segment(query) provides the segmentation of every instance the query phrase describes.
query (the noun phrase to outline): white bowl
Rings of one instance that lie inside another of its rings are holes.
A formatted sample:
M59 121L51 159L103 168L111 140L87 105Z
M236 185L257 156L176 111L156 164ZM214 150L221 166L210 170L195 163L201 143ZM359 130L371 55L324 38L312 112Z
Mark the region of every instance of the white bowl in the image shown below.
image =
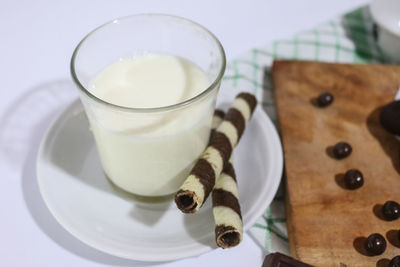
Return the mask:
M373 0L370 5L370 9L373 19L378 26L378 33L377 40L378 44L387 60L392 62L396 62L400 63L400 0Z

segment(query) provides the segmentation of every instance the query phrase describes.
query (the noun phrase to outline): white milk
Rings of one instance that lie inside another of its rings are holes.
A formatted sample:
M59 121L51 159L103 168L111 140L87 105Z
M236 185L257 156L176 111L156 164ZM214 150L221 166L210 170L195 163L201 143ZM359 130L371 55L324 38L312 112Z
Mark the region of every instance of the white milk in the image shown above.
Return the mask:
M132 112L122 112L112 109L100 107L88 114L97 145L104 170L108 177L118 186L128 191L139 195L152 196L158 196L170 194L176 192L183 182L194 163L206 146L208 142L213 106L212 101L202 101L180 110L169 112L144 113ZM90 91L98 97L108 102L121 106L136 108L147 108L168 106L182 102L199 94L207 88L210 83L206 75L199 67L188 61L177 57L162 55L148 55L129 59L124 59L114 63L107 67L94 78Z

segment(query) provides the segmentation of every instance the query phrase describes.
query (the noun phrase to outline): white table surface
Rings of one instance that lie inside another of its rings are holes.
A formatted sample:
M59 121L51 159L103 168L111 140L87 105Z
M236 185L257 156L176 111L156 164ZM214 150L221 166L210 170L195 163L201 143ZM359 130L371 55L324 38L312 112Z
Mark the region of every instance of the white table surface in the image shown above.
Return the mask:
M0 93L0 253L0 266L28 266L32 267L63 266L73 267L84 266L148 266L149 264L122 259L108 255L86 246L66 232L53 218L45 206L38 191L35 170L35 161L38 144L52 117L64 107L76 94L71 83L69 73L69 61L73 50L82 37L95 27L116 17L137 13L169 13L189 18L203 24L218 36L225 48L228 60L233 58L250 49L307 29L368 2L364 0L339 0L331 1L309 0L304 1L292 0L204 0L200 1L168 0L69 0L62 1L41 0L2 0L0 10L0 76L1 80ZM264 257L262 249L245 233L243 242L236 248L226 250L218 249L197 257L159 264L161 266L261 266Z

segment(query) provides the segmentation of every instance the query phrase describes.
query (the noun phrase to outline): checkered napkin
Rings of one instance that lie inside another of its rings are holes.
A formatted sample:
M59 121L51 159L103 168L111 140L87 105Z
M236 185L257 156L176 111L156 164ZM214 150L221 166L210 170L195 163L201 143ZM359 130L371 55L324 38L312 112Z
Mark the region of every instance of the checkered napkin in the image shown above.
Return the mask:
M296 35L291 39L277 41L265 46L253 49L247 52L229 64L223 81L221 93L228 91L236 93L246 90L254 94L274 123L276 122L276 116L275 107L270 80L270 68L274 59L303 60L311 60L328 62L355 63L384 62L383 56L375 42L377 31L373 23L368 7L362 7L310 30ZM283 179L279 189L273 201L249 231L252 236L264 249L265 253L276 252L289 253L284 202L284 185L285 179Z

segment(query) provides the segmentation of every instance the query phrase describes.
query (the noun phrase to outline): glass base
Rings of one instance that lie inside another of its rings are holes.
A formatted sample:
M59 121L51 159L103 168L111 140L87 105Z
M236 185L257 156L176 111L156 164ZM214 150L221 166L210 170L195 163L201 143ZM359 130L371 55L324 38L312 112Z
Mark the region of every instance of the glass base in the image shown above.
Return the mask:
M114 183L106 173L104 173L106 179L111 186L115 193L119 196L123 197L124 199L128 199L133 201L137 201L145 203L157 203L168 202L174 199L175 192L170 194L159 196L147 196L135 194L125 190Z

